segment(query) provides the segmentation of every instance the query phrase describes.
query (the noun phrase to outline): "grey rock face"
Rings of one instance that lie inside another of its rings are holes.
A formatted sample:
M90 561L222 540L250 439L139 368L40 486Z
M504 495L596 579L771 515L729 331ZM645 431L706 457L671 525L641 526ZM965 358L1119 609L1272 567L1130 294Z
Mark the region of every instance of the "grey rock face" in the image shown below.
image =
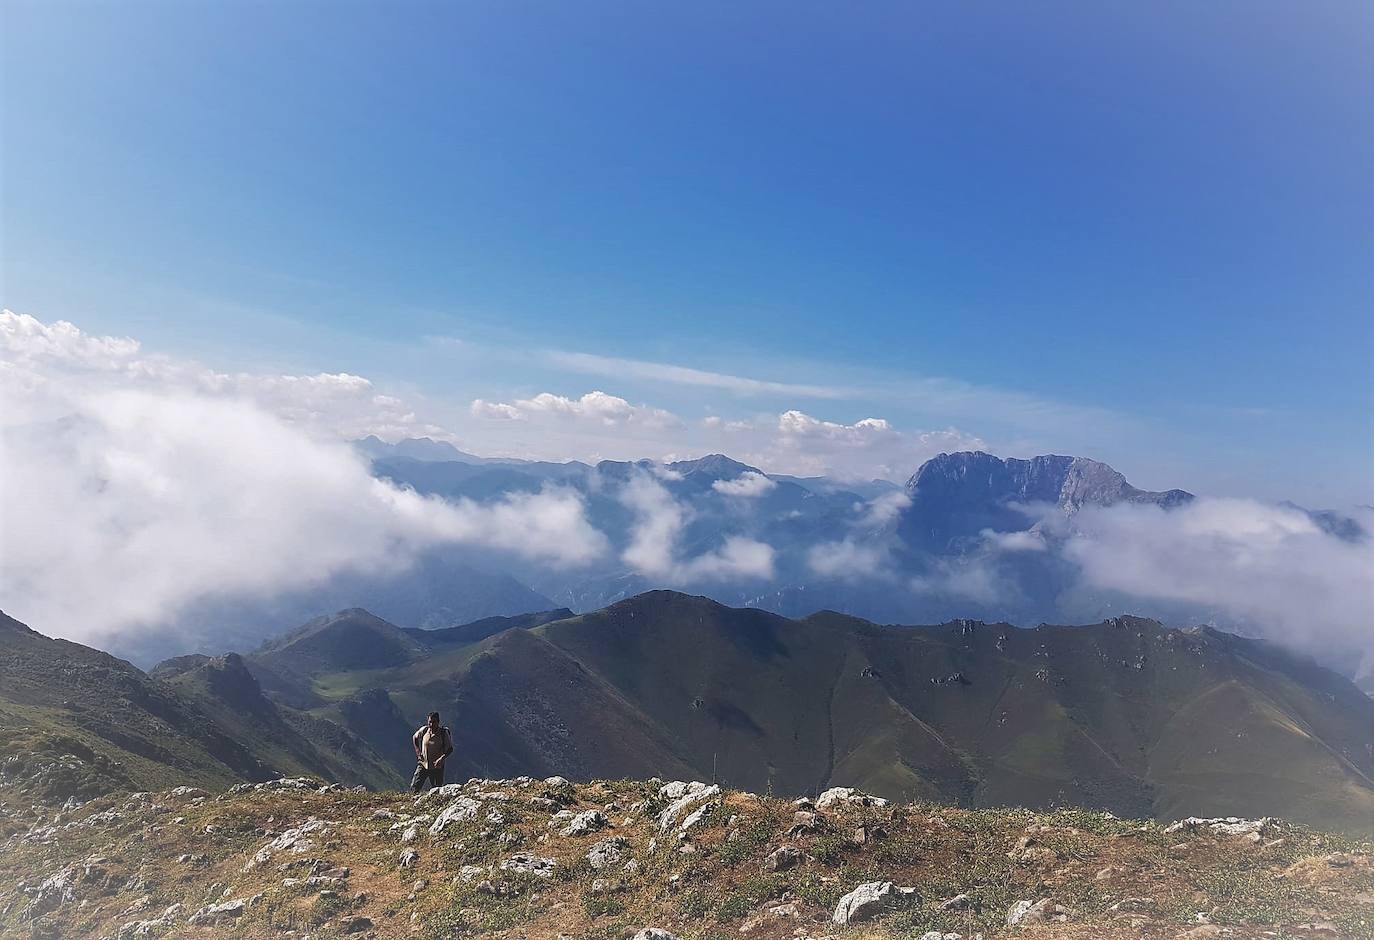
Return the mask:
M579 836L588 834L604 828L608 825L609 821L605 814L597 810L590 810L575 815L569 821L567 827L562 830L562 836Z
M832 921L838 925L847 925L864 921L895 908L910 895L914 894L914 889L898 889L890 882L872 882L862 884L849 893L842 897L833 914Z
M781 846L768 855L763 866L766 871L784 871L794 867L802 861L802 854L797 848L790 846Z
M623 851L630 846L628 840L622 837L614 837L597 842L588 852L586 857L591 867L598 870L609 866L618 862L622 856Z
M544 878L551 877L556 867L555 859L535 856L529 853L522 852L516 854L501 862L498 867L504 871L529 874Z

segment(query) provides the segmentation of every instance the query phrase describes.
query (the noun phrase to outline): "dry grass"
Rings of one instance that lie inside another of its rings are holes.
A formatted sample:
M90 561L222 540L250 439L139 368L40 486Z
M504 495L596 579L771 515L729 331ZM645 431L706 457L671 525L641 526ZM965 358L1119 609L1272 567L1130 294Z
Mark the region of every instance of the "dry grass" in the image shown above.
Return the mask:
M795 807L788 802L731 791L686 840L658 830L655 816L664 804L655 782L597 781L559 793L539 781L470 782L464 792L506 795L483 800L481 814L431 839L424 824L410 847L390 828L402 816L438 811L399 793L256 791L231 795L108 796L58 816L10 801L0 805L8 833L0 860L0 935L7 937L118 937L121 925L157 918L171 904L183 910L152 937L334 937L358 927L357 936L576 938L616 940L648 924L697 940L842 936L850 940L922 936L929 929L963 935L1086 938L1206 936L1251 937L1374 937L1374 846L1279 823L1258 843L1202 831L1167 834L1156 824L1081 812L1036 814L1020 810L964 810L929 804L829 809L821 830L788 837ZM829 919L839 897L865 881L888 881L918 889L910 902L863 926L836 928ZM559 795L571 811L603 809L613 826L592 836L562 836L538 800ZM303 852L284 851L249 871L245 863L282 832L313 817L328 824ZM1016 901L1049 898L1069 912L1064 922L1006 928L1006 910ZM211 928L186 925L186 917L212 903L260 895L238 918ZM555 860L550 877L511 873L494 867L519 850ZM629 841L618 863L597 872L585 858L591 844L614 835ZM784 843L802 850L802 862L788 871L766 871L764 858ZM64 870L73 872L69 898L51 890L40 904L38 887ZM350 871L338 885L282 884L341 867ZM414 868L402 869L397 859L409 847L420 854ZM950 910L944 902L962 893L968 902Z

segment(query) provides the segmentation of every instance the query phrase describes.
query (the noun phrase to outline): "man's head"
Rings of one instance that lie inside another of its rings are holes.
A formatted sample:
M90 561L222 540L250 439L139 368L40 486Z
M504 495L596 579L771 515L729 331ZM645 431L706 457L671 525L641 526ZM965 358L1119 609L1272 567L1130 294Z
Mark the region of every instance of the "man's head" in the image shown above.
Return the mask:
M436 711L430 713L428 717L428 726L432 729L437 730L440 726L440 714Z

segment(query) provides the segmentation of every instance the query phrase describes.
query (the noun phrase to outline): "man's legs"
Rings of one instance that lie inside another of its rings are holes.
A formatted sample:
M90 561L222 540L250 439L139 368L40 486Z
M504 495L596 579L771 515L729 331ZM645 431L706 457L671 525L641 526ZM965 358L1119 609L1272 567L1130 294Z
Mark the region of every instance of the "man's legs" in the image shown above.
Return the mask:
M426 779L431 779L432 772L421 764L417 763L416 769L412 778L411 785L412 792L419 793ZM442 773L442 767L439 772Z
M436 767L432 768L430 772L431 787L435 789L444 785L445 764L441 763Z

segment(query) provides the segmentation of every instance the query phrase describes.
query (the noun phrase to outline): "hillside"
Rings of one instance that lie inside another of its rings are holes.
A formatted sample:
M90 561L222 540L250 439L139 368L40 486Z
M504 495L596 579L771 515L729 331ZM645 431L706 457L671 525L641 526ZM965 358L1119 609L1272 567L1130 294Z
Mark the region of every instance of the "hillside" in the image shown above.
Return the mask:
M887 627L828 612L797 621L670 592L652 592L586 615L504 633L451 650L433 649L403 666L315 675L309 684L323 711L382 751L409 731L398 722L363 721L368 712L418 715L437 707L457 732L456 773L478 776L561 773L573 777L713 776L743 788L797 796L844 781L896 799L935 799L968 806L1081 806L1162 819L1186 815L1280 815L1329 828L1374 834L1374 702L1341 676L1263 644L1209 630L1179 631L1129 616L1090 626L1044 626L1029 630L964 621L929 627Z
M149 789L173 783L217 787L244 781L261 781L289 773L325 773L349 782L382 785L391 781L393 772L371 749L337 724L275 705L264 696L240 657L184 657L151 676L110 655L69 641L51 639L0 613L0 743L6 759L0 765L0 787L25 798L51 804L74 798L82 801L113 790Z
M462 551L444 546L420 553L411 563L394 570L385 566L373 571L342 573L322 584L265 597L244 598L231 595L199 598L162 630L134 633L116 638L114 652L144 667L187 652L218 653L228 649L249 651L284 628L344 609L359 607L402 627L429 629L447 628L494 616L510 616L559 606L504 571L490 571L476 558L468 559Z
M1087 940L1309 937L1358 938L1374 934L1374 846L1276 820L1192 820L1168 826L1079 811L968 810L930 803L886 804L845 788L799 803L696 783L622 780L581 783L525 777L454 784L432 795L371 794L294 778L218 794L186 789L108 797L54 815L8 804L0 830L0 934L19 937L397 937L585 938L589 940L723 940L730 937L954 940L1005 937Z

